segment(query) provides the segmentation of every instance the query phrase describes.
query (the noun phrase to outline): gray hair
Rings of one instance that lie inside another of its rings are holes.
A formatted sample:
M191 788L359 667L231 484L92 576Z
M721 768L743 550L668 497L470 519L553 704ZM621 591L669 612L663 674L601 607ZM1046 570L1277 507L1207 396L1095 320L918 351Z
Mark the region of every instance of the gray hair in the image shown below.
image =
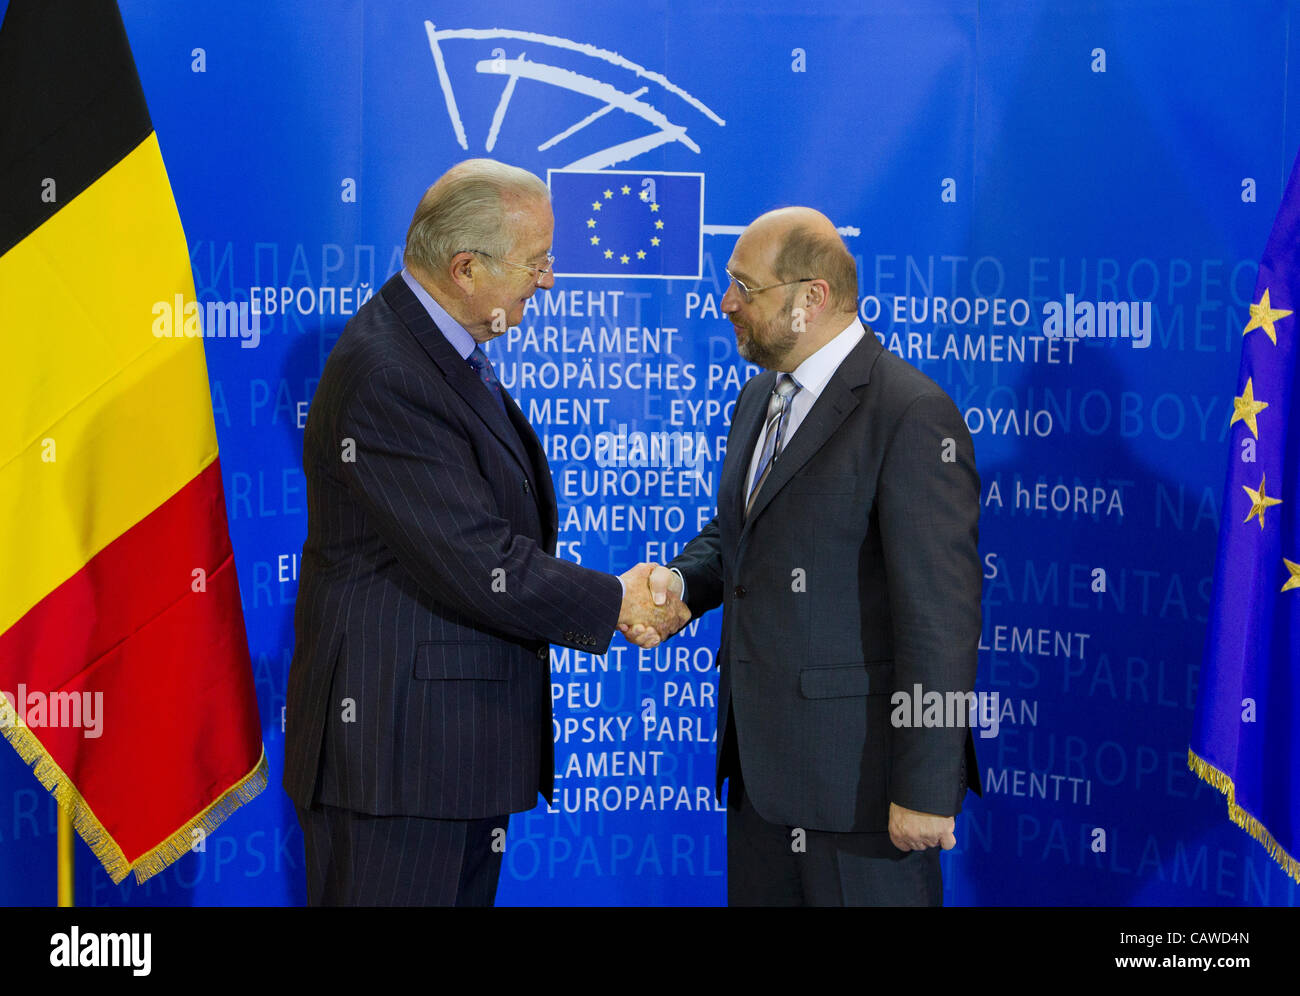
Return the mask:
M511 255L515 242L511 221L527 203L541 199L549 202L549 190L540 179L528 171L490 159L469 159L452 167L424 193L408 228L403 261L409 267L413 264L431 274L443 268L458 251L475 250L502 259ZM494 259L484 259L485 264L496 273L500 271Z
M797 225L788 231L776 255L773 272L778 281L793 281L808 277L818 277L826 280L829 286L830 302L837 310L857 312L858 304L858 280L855 260L838 234L829 235L818 232L807 226Z

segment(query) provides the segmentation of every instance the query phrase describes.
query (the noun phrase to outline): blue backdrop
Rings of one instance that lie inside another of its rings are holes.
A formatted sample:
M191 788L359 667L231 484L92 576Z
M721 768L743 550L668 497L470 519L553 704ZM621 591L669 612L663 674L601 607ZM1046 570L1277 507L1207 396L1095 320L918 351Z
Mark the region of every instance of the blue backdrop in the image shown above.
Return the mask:
M191 854L144 886L113 884L79 843L79 905L302 904L302 836L279 784L297 561L306 528L301 426L325 358L357 303L400 267L400 244L419 193L456 160L486 154L538 172L608 170L615 256L591 253L581 176L556 180L558 281L488 353L546 442L561 508L563 555L603 570L669 558L711 517L731 403L749 375L718 307L737 231L760 212L782 204L812 204L834 219L859 263L863 318L898 352L946 387L971 426L983 485L984 630L978 689L1000 695L998 735L978 739L983 800L969 796L944 868L947 904L1295 905L1297 888L1227 817L1223 799L1188 773L1186 759L1213 569L1240 342L1261 251L1299 142L1287 66L1297 46L1297 2L940 0L823 2L808 14L768 0L531 5L511 11L478 3L121 0L124 18L187 235L199 299L260 302L260 342L206 342L224 480L273 785ZM500 904L715 904L725 901L724 816L713 798L716 613L653 653L619 644L604 658L553 650L558 804L511 819ZM54 885L54 804L7 747L0 758L0 903L50 904ZM1054 305L1123 303L1131 336L1098 341L1044 336ZM652 235L635 202L651 188L669 216L659 267L635 257Z

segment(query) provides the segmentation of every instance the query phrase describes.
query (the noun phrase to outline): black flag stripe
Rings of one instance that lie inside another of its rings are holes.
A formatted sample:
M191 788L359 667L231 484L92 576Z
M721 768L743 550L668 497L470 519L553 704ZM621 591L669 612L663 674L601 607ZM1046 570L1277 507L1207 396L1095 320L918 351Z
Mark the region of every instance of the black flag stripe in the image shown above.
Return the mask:
M153 131L116 0L12 0L0 28L0 192L0 254L4 254L114 166ZM47 178L54 181L54 200L43 197Z

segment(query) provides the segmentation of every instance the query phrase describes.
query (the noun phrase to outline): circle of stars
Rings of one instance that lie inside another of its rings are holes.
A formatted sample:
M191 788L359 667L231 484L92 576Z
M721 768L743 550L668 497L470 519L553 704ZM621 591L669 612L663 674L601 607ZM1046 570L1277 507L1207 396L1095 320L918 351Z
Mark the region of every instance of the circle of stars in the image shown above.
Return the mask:
M602 200L593 201L591 206L593 215L586 220L587 229L594 230L588 241L593 246L601 246L601 235L593 233L598 226L596 214L602 210L604 202L614 198L615 194L613 189L607 188L602 193ZM646 203L651 213L659 213L660 205L650 199L649 191L643 189L638 195L639 199ZM628 264L632 257L627 251L618 254L619 262L624 265ZM605 248L602 256L608 260L615 258L615 249ZM619 195L626 196L631 194L631 187L625 183L619 189ZM638 248L633 255L639 260L644 260L647 256L647 251ZM664 220L656 219L653 227L658 231L664 230ZM656 235L651 238L650 242L653 247L658 247L662 241L660 236Z

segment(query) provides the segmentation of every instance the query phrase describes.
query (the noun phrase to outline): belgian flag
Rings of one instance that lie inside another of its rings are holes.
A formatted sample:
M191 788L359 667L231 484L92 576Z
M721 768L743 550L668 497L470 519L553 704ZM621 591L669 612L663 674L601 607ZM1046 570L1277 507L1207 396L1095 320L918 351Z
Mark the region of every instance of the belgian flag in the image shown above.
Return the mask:
M266 785L266 762L226 515L202 338L154 336L155 304L195 299L187 245L118 9L104 0L13 0L0 27L0 323L4 354L0 371L0 731L56 798L116 883L133 870L141 882L178 858Z

